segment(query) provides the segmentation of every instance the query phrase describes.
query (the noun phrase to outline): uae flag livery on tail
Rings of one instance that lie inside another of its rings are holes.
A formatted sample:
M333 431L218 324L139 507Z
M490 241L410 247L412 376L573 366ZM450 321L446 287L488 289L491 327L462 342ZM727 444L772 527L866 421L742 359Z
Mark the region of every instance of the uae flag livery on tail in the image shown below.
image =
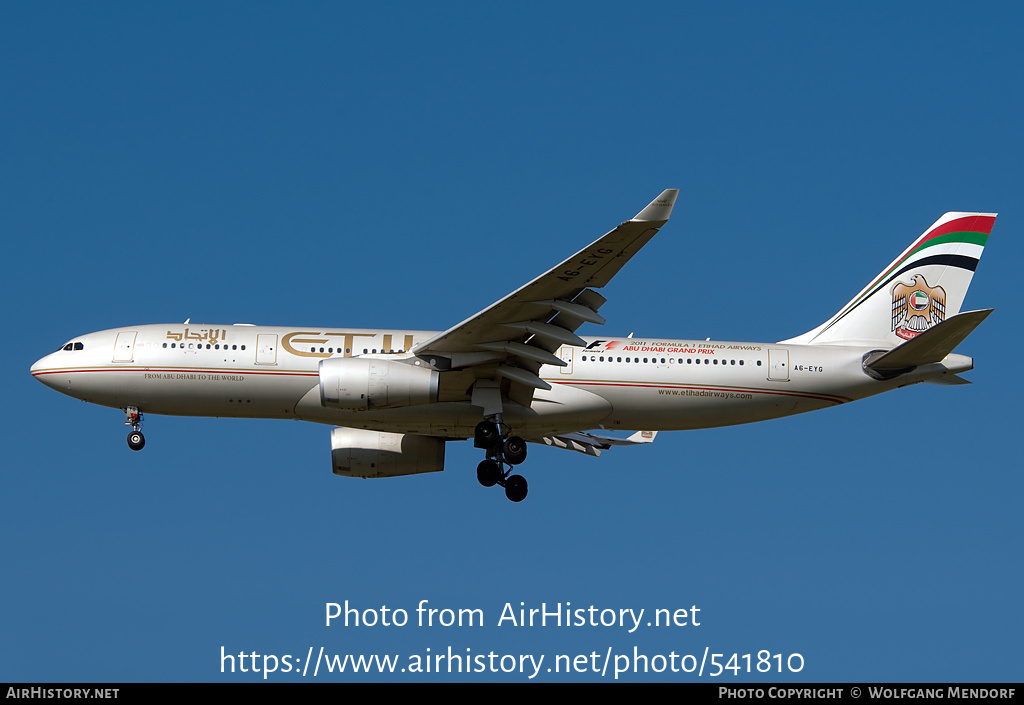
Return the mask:
M960 312L968 288L996 218L996 214L953 212L945 214L876 277L832 318L814 330L784 343L860 345L889 348L912 338Z

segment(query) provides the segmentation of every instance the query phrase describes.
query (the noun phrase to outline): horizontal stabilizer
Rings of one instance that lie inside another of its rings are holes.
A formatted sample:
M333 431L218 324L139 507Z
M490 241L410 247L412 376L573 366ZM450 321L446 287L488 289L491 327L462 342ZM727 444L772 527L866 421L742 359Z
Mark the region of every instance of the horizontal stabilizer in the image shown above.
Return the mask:
M941 385L963 385L972 384L971 381L954 374L948 374L936 378L925 380L925 383Z
M865 366L877 371L903 370L927 364L940 362L950 353L994 310L986 309L961 313L949 318L872 360L866 361Z

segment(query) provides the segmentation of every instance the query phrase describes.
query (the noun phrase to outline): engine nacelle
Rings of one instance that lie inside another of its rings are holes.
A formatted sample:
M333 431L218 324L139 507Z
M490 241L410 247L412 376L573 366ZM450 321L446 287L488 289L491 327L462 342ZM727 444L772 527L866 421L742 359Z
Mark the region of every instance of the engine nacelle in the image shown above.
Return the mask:
M319 375L321 402L324 407L359 411L403 407L432 403L438 399L438 372L429 368L401 362L361 358L333 358L320 361Z
M340 476L366 478L389 477L439 471L444 468L445 443L443 439L432 437L346 428L335 428L331 435L333 473Z

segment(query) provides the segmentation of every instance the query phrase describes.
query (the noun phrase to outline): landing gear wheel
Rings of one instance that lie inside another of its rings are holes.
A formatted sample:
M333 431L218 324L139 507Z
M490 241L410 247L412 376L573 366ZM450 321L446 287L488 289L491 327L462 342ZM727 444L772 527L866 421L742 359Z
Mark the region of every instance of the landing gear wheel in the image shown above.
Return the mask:
M490 449L501 443L501 434L497 425L491 421L485 420L476 425L474 436L474 446L478 448Z
M478 481L485 487L492 487L503 477L503 466L498 461L491 459L486 459L479 464L477 470Z
M505 492L508 499L513 502L521 502L527 497L528 487L526 479L520 475L512 475L505 480Z
M512 465L517 465L525 461L527 454L527 444L523 439L517 436L510 436L504 443L503 454L505 461Z
M477 477L480 484L486 487L497 485L505 488L506 495L510 501L521 502L527 495L527 481L520 475L510 475L511 468L525 461L527 453L527 445L524 439L518 436L510 435L510 428L502 419L501 413L490 415L475 426L474 433L474 447L486 449L486 459L479 464L477 470Z
M127 439L128 446L134 451L139 451L145 446L145 439L142 433L138 431L133 431L128 434Z

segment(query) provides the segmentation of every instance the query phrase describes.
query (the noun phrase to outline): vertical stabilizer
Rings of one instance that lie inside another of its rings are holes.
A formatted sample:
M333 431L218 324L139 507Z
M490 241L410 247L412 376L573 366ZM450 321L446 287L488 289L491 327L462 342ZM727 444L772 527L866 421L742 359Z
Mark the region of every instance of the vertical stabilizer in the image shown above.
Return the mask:
M831 319L812 331L783 342L789 343L875 346L888 349L913 338L959 312L997 214L950 212L940 218Z

